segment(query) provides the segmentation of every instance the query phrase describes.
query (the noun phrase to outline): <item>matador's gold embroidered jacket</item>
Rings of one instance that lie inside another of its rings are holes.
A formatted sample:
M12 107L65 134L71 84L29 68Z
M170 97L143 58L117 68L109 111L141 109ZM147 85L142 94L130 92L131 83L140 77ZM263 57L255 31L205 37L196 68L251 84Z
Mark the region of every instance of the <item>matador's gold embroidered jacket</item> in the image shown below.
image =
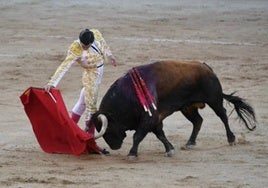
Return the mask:
M66 58L65 59L57 69L56 71L48 83L48 85L52 85L52 86L56 87L64 75L75 62L79 63L84 69L84 73L90 71L90 69L92 69L96 68L104 63L104 58L109 56L112 55L112 54L109 47L106 43L100 32L96 29L91 29L91 30L94 34L95 39L94 42L91 47L87 50L83 50L83 49L79 40L79 39L74 41L69 47Z

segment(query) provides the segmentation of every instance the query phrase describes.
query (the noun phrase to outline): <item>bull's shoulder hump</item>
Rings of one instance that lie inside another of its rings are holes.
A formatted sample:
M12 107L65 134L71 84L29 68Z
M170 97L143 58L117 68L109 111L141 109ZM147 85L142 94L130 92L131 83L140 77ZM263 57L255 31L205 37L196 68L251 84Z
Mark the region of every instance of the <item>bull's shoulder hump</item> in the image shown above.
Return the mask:
M176 60L170 60L166 61L161 61L154 63L153 67L160 72L164 71L165 72L172 72L189 71L195 68L199 69L203 69L204 67L203 63L202 63L198 61L194 61Z
M181 60L165 60L163 61L155 62L156 65L161 66L179 66L177 67L184 66L196 66L204 64L199 61Z
M210 75L214 75L212 69L208 66L198 61L162 61L154 64L154 68L153 69L159 83L164 85L168 83L174 83L174 85L183 81L184 82L188 80L190 82L194 80L198 80L205 75L206 77Z

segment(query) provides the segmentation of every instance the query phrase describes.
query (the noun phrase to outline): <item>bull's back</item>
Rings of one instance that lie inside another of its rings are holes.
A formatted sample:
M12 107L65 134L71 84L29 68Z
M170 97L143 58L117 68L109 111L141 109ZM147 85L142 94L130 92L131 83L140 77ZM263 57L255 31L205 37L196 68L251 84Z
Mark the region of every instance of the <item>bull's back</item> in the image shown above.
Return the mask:
M157 79L156 83L156 87L158 95L158 97L161 97L166 95L173 91L175 89L176 89L187 86L195 86L199 84L200 84L200 80L204 79L204 77L215 77L217 76L213 73L212 69L205 64L197 61L161 61L153 64L153 69Z

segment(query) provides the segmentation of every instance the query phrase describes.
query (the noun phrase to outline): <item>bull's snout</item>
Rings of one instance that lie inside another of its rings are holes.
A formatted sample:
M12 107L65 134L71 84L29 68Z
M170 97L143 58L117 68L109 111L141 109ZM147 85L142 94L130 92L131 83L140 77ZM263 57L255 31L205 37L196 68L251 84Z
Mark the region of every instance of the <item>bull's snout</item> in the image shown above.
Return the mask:
M106 142L112 150L117 150L121 148L122 144L122 142L108 142L106 139Z
M109 147L113 150L117 150L121 148L122 147L118 145L116 146L111 146Z

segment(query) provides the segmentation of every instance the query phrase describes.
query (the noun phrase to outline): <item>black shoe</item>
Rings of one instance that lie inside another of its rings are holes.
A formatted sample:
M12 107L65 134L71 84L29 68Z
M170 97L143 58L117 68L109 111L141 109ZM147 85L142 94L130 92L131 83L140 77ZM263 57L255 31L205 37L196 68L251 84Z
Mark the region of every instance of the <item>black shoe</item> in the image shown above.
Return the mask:
M110 155L110 152L108 150L104 149L103 150L102 148L101 153L105 155Z

